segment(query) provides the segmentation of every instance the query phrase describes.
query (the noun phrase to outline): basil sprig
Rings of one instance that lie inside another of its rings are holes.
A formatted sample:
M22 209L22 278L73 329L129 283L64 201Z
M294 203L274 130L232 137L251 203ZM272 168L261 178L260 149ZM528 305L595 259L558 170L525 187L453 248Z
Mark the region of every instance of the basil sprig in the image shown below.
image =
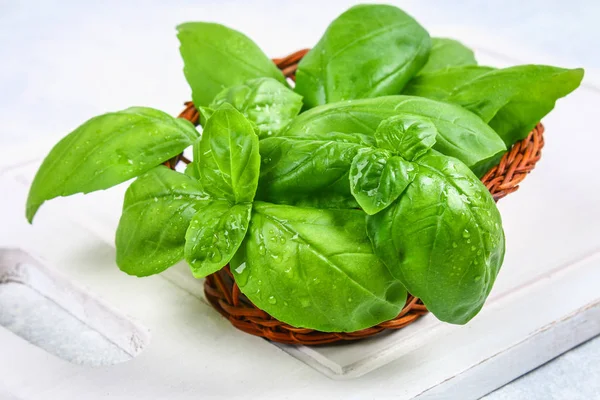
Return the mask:
M240 290L256 306L292 326L335 332L357 331L396 317L405 304L408 292L419 298L438 319L463 325L477 314L491 291L503 260L505 243L501 217L491 195L478 178L495 165L510 146L522 139L554 107L557 100L578 88L584 70L534 65L515 66L502 69L478 65L472 50L456 40L431 37L414 19L396 7L383 5L358 5L339 15L298 65L295 87L255 43L240 32L216 23L192 22L177 27L184 70L202 126L202 135L188 122L150 108L135 107L94 117L69 134L50 151L33 180L25 210L29 222L44 202L57 197L102 190L134 178L125 195L122 214L116 234L116 262L125 273L138 276L157 274L185 258L194 276L200 279L228 265ZM160 165L192 146L194 159L181 173Z

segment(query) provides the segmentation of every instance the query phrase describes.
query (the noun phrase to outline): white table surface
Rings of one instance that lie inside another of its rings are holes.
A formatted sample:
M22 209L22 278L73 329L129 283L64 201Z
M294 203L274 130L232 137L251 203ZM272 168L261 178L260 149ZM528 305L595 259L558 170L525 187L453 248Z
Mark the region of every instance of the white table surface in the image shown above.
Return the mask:
M134 105L148 105L176 114L182 101L189 98L189 90L182 74L174 25L187 20L205 20L222 22L245 32L260 44L270 56L278 56L313 44L331 19L354 1L309 1L295 2L273 1L157 1L135 2L28 1L18 2L0 0L0 146L4 146L62 136L86 119L97 114ZM599 82L600 54L596 49L600 38L600 3L596 1L523 1L509 0L480 2L475 0L447 2L442 0L393 2L413 15L435 35L453 32L463 41L482 39L469 36L476 32L491 37L504 55L509 48L515 56L530 55L530 61L585 67L590 82ZM511 399L600 399L600 338L596 338L487 396L490 400Z

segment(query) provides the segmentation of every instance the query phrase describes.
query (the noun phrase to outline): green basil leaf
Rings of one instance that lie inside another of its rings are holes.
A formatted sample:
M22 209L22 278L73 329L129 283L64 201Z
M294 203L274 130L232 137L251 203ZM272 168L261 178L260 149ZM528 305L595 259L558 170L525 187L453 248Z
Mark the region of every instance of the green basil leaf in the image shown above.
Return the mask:
M421 156L429 151L436 143L437 129L430 119L408 114L400 114L382 121L374 134L379 148L390 150L395 154L399 154L406 160L411 161Z
M401 195L414 178L416 172L413 164L397 156L392 156L387 150L373 149L364 149L357 154L353 160L349 173L350 187L352 194L362 209L368 214L374 214L387 207Z
M285 136L309 136L331 132L356 133L373 135L382 120L400 114L409 114L430 119L437 129L436 143L433 148L444 154L457 158L479 173L486 172L481 166L487 167L506 151L506 146L495 131L476 115L458 106L413 96L388 96L371 99L355 100L320 106L299 115L288 127L284 133Z
M252 203L246 203L231 205L226 201L219 200L204 203L198 210L191 222L185 236L185 257L191 267L193 274L196 278L203 278L219 270L230 261L240 246L246 234L252 210Z
M348 184L348 173L353 159L359 150L366 147L365 138L359 135L335 134L327 134L319 138L317 134L311 138L297 137L277 137L264 139L260 143L260 150L262 158L261 173L257 198L264 200L279 203L328 208L336 207L345 208L356 208L357 204L350 194Z
M86 122L57 143L43 161L33 181L27 201L26 213L27 219L31 222L38 209L45 201L61 196L67 196L78 193L86 193L109 188L141 174L179 154L196 140L199 136L192 124L184 120L174 118L163 112L149 108L133 107L122 111L110 113L95 117Z
M116 258L119 268L130 275L145 276L159 273L182 259L184 254L185 235L193 216L207 201L208 197L196 180L160 165L136 179L128 189L125 195L123 210L116 233Z
M304 97L305 107L310 108L322 104L351 99L374 97L399 93L410 78L425 64L431 44L428 32L411 17L396 7L384 5L358 5L349 9L332 22L316 46L304 56L297 69L295 91Z
M216 23L191 22L177 26L181 54L184 61L184 73L192 91L193 102L197 107L208 105L219 92L228 87L244 83L251 78L270 77L285 83L285 78L275 65L251 39L237 31Z
M269 78L259 78L248 81L244 84L231 87L218 94L210 105L214 110L224 103L228 103L244 114L244 116L256 125L259 138L266 137L279 134L302 109L302 97L275 79Z
M374 254L366 233L365 214L358 210L321 210L256 202L247 237L243 244L246 262L231 267L234 277L242 292L258 307L278 319L294 326L329 331L356 331L396 317L405 304L406 292L403 286L390 275L386 268Z
M200 178L200 176L199 176L196 164L193 161L186 166L184 173L189 176L197 180L201 179Z
M418 75L436 72L451 67L473 65L478 65L473 52L473 51L458 41L452 39L442 38L432 38L432 45L427 62L419 72Z
M206 191L215 199L227 200L233 203L251 202L255 195L259 176L260 160L258 139L250 122L238 111L229 104L224 104L212 114L203 130L201 140L194 145L194 163L197 167L197 173Z
M496 131L508 146L526 137L539 121L554 108L556 100L569 94L580 85L584 73L583 69L564 69L555 67L539 65L524 65L492 71L459 87L448 97L447 101L463 106L478 115Z
M396 202L381 212L367 218L368 233L377 254L385 263L394 277L400 280L410 293L420 298L431 312L442 321L461 324L468 322L481 308L491 289L503 260L504 252L504 238L500 214L488 190L466 166L457 160L432 152L416 160L418 171L414 180Z
M205 126L205 125L208 120L212 115L214 113L214 109L207 107L200 106L196 108L199 114L199 123L201 126Z
M425 97L435 100L444 101L459 87L483 75L495 70L494 68L482 66L463 66L461 67L454 67L431 73L423 74L414 77L406 86L403 91L403 94L407 95Z

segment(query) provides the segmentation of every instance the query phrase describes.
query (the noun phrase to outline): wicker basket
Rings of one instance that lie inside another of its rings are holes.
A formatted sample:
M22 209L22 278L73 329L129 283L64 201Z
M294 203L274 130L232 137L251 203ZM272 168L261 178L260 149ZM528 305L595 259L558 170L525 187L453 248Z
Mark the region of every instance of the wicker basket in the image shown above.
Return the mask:
M205 295L212 305L237 328L247 333L265 338L277 342L289 344L315 345L366 338L386 330L399 329L412 323L428 311L419 299L409 295L405 306L396 318L359 331L334 333L294 327L277 320L255 306L243 295L234 280L228 265L221 270L207 277L204 286ZM520 183L535 166L541 155L541 150L544 144L543 136L544 128L540 122L526 138L515 144L501 159L499 164L486 173L482 180L496 201L517 190ZM304 49L283 58L273 60L287 78L294 80L298 63L309 49ZM188 120L197 125L199 121L199 115L192 102L186 102L186 109L178 116ZM190 162L182 156L168 161L167 166L174 168L178 161Z

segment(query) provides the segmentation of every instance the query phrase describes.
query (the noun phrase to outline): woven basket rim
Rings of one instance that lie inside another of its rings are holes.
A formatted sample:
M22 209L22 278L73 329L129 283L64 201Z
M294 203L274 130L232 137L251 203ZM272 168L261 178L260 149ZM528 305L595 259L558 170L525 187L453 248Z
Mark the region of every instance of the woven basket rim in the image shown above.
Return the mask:
M205 279L204 288L206 298L217 311L226 318L237 328L247 333L265 338L272 341L288 344L305 345L317 345L361 339L375 335L387 330L400 329L414 322L428 312L421 301L409 294L407 301L399 315L393 319L359 331L351 332L323 332L306 328L297 328L276 319L257 307L241 293L228 266L210 275ZM526 138L514 144L502 157L499 163L490 169L481 179L496 201L518 190L520 184L535 167L541 156L541 151L544 145L544 126L539 122ZM272 60L288 79L294 80L298 63L310 49L302 49L285 57ZM196 126L199 122L199 114L193 103L188 101L179 116L190 121ZM190 163L182 154L164 164L173 169L179 161Z

